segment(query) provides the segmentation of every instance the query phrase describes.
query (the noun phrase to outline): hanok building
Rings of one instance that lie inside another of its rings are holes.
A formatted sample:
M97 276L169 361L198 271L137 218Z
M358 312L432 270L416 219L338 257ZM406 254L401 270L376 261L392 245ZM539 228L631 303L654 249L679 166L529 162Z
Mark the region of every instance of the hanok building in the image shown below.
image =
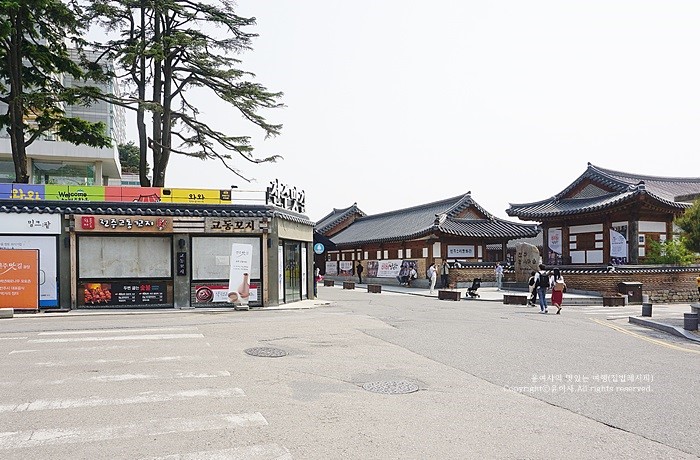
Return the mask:
M370 278L393 278L401 265L407 262L416 266L418 273L425 279L425 269L433 262L447 261L451 263L472 264L505 260L507 244L510 239L533 237L538 233L538 226L512 222L495 217L476 203L470 193L409 208L368 216L354 204L348 208L336 209L318 222L315 227L316 232L329 237L337 248L327 253L324 267L326 275L346 275L353 273L357 261L362 260L365 264L365 277ZM487 251L487 247L498 243L501 249L495 253Z
M551 265L573 264L596 265L618 265L643 263L649 249L649 240L662 241L672 238L679 233L673 224L674 218L681 215L692 205L691 198L700 192L700 178L670 178L641 175L604 169L588 163L586 171L567 187L552 197L538 202L510 205L507 214L525 220L540 222L543 230L543 240L546 244L545 262Z

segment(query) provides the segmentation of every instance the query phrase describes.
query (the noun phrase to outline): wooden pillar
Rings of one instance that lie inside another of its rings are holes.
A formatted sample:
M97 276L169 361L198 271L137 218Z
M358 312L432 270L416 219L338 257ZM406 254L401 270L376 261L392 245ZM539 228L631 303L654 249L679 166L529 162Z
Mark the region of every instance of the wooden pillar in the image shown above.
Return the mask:
M549 249L548 246L548 228L543 225L542 226L542 252L541 256L543 265L544 264L548 264Z
M606 265L610 265L611 260L610 251L611 244L610 239L610 231L612 227L610 215L606 215L603 222L603 261Z
M571 264L570 249L570 243L569 239L570 237L569 226L563 223L561 227L562 233L562 264L566 265Z
M638 220L639 216L637 211L630 212L629 225L629 239L628 243L629 263L634 265L638 264L639 256L639 246L638 242L639 236L639 224Z

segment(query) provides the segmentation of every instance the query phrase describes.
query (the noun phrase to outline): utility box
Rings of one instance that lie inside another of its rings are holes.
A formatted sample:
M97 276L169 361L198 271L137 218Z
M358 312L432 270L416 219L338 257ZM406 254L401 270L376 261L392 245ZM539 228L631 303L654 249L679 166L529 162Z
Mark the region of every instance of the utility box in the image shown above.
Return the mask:
M618 285L618 292L627 295L629 304L641 304L643 299L642 298L642 283L638 282L619 282Z

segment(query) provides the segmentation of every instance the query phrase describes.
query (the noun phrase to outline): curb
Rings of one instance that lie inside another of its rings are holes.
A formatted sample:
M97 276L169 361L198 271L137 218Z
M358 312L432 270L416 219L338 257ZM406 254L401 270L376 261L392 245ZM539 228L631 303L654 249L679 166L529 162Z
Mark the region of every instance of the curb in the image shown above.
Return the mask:
M630 316L629 319L629 323L631 323L658 330L699 343L700 343L700 337L679 327L644 319Z

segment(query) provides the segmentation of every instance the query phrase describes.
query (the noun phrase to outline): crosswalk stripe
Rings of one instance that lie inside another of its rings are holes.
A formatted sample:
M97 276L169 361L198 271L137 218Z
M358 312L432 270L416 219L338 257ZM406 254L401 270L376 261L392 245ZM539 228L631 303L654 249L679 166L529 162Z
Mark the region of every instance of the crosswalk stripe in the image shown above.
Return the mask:
M10 404L0 405L0 413L5 412L10 412L14 413L21 412L75 408L149 403L186 400L191 398L204 397L211 397L216 398L246 396L241 388L229 388L227 389L206 389L188 390L168 392L148 392L128 398L118 398L108 399L92 398L57 400L39 400L31 402L19 404Z
M93 334L105 334L142 332L151 332L174 331L197 330L197 327L180 326L180 327L147 328L135 329L130 329L126 328L118 329L77 330L61 331L47 331L38 333L39 336L60 335L70 335Z
M225 377L231 377L230 371L218 371L216 372L185 372L152 374L134 374L106 375L87 377L72 376L64 379L53 380L39 379L41 380L0 381L0 386L38 386L61 385L68 383L83 382L97 382L101 383L110 382L116 382L154 380L187 379L201 379Z
M28 339L28 337L24 336L26 337L0 337L0 340L21 340Z
M237 414L219 414L210 416L140 421L133 424L101 427L30 430L0 433L0 450L32 448L54 445L76 443L85 443L122 438L131 438L160 435L171 433L192 432L267 425L266 419L258 412Z
M154 334L152 335L134 335L124 336L102 337L61 338L55 339L34 339L27 341L30 343L64 343L79 342L102 341L117 341L140 340L161 340L174 339L197 338L203 338L204 334Z
M265 444L261 445L246 446L220 450L210 451L205 451L156 457L143 458L139 460L241 460L292 460L292 456L289 450L276 444Z
M56 361L32 363L33 366L40 367L62 367L89 364L114 364L159 363L198 361L203 359L201 356L195 355L193 356L170 356L156 357L137 359L104 359L76 361ZM216 358L214 355L210 358Z

